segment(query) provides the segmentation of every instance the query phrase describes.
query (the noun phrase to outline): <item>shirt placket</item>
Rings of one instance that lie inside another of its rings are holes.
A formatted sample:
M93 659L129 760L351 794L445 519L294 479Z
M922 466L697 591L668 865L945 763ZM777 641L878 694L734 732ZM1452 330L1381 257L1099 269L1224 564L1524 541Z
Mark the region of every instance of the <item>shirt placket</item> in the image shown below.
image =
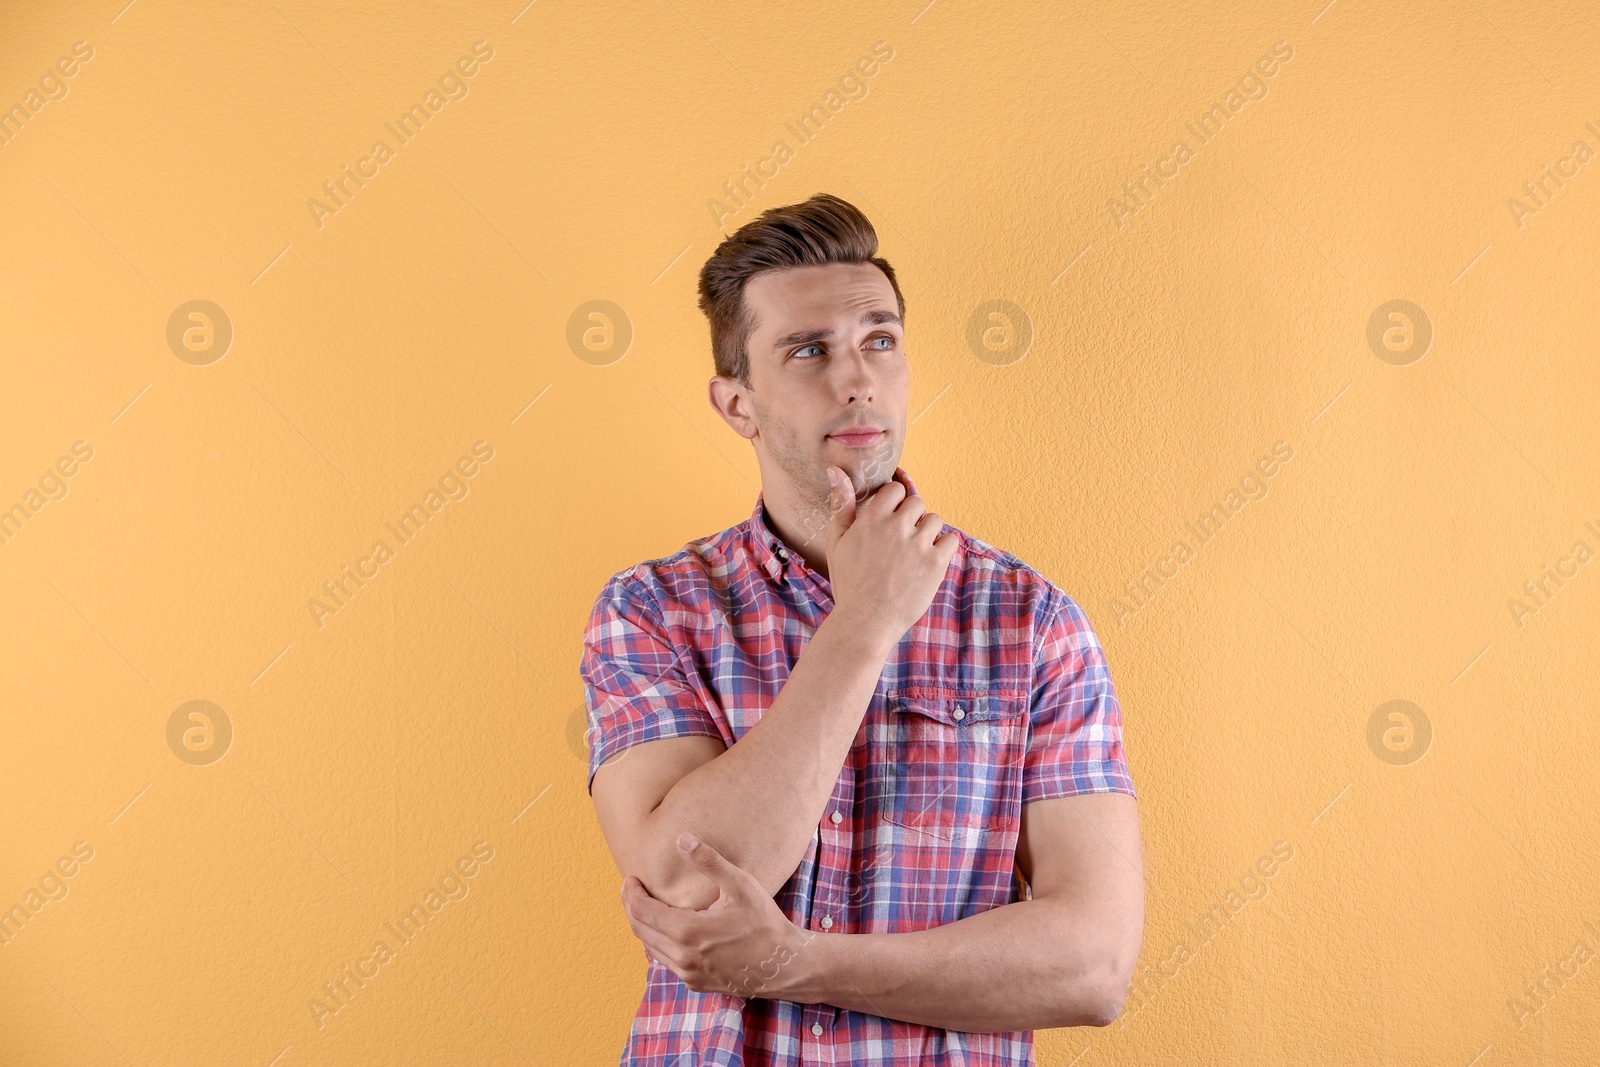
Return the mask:
M845 869L850 857L850 811L854 789L853 772L845 768L816 831L816 864L809 914L808 931L816 937L844 931L845 920ZM828 1065L835 1064L836 1030L839 1023L839 1008L826 1004L803 1004L800 1022L800 1063ZM768 571L777 581L798 580L813 608L810 621L815 626L832 608L831 591L826 582L780 541L771 544L774 558Z
M792 552L779 541L771 544L774 559L769 560L768 573L776 580L782 582L792 577L798 580L816 610L818 620L832 612L833 602L830 584L804 562L803 558Z
M851 827L850 810L854 789L854 773L847 767L840 777L817 831L816 865L808 926L809 933L817 937L847 932L845 873L851 852ZM803 1005L801 1021L801 1062L807 1064L833 1064L840 1009L828 1004Z

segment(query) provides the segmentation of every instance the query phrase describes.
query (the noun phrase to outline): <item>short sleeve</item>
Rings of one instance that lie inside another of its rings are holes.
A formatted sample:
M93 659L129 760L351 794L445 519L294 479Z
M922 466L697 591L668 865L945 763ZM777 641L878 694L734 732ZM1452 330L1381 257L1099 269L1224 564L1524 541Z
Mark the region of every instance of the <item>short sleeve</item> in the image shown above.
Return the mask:
M1031 734L1024 762L1022 803L1084 793L1116 791L1136 796L1123 749L1120 707L1101 646L1084 612L1070 597L1053 588L1044 602L1044 621L1036 637L1032 694L1030 706Z
M592 796L592 784L597 768L613 755L642 742L680 736L703 735L728 740L687 677L674 646L664 626L658 601L634 572L624 572L609 579L596 602L585 631L580 672L584 685L587 715L588 789Z

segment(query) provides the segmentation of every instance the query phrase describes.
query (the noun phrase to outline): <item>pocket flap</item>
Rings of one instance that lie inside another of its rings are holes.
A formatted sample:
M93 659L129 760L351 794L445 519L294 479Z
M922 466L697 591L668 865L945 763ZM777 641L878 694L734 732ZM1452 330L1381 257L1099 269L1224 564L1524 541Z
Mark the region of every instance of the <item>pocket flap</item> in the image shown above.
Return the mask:
M1026 714L1026 700L1021 694L1006 692L903 688L886 693L886 703L890 711L919 715L954 727L970 723L1015 719Z

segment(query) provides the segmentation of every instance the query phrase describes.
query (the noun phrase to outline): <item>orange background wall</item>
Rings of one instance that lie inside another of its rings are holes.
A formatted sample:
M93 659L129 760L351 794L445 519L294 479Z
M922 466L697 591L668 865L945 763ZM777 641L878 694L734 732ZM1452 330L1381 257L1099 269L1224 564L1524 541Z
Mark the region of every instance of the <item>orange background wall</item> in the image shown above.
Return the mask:
M1108 649L1141 802L1150 896L1139 989L1116 1026L1040 1033L1039 1063L1544 1064L1600 1058L1594 685L1600 601L1596 245L1600 238L1600 12L1583 2L1050 4L618 5L210 3L12 5L0 19L0 106L20 105L0 147L0 507L21 506L2 546L0 906L25 913L0 947L0 1064L614 1063L644 979L584 784L580 630L605 576L746 518L759 484L754 456L705 403L710 354L694 278L720 237L765 208L830 190L867 210L907 291L914 419L902 464L948 520L1035 565L1084 605ZM342 1005L324 992L350 966L372 976ZM430 920L406 943L386 926L416 904ZM828 121L805 143L787 125L816 105ZM415 103L425 124L391 130ZM1189 527L1217 505L1208 539Z

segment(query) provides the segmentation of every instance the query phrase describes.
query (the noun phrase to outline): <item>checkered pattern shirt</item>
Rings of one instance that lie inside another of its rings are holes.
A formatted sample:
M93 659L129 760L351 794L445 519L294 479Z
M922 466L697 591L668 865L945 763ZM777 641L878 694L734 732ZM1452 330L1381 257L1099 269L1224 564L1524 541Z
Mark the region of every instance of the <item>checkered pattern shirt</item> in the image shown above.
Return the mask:
M1022 899L1014 864L1022 805L1047 798L1111 790L1136 795L1123 751L1120 709L1101 647L1082 609L1023 561L958 530L959 547L929 609L891 652L810 846L775 900L793 923L818 934L897 933L946 924ZM735 744L773 703L811 636L833 607L830 585L772 531L759 493L749 520L611 576L597 599L585 633L581 669L588 715L589 785L604 760L638 743L699 734ZM801 1064L993 1067L1034 1064L1032 1031L966 1032L904 1022L833 1006L691 991L671 969L646 957L646 987L619 1061L622 1067L775 1067Z

